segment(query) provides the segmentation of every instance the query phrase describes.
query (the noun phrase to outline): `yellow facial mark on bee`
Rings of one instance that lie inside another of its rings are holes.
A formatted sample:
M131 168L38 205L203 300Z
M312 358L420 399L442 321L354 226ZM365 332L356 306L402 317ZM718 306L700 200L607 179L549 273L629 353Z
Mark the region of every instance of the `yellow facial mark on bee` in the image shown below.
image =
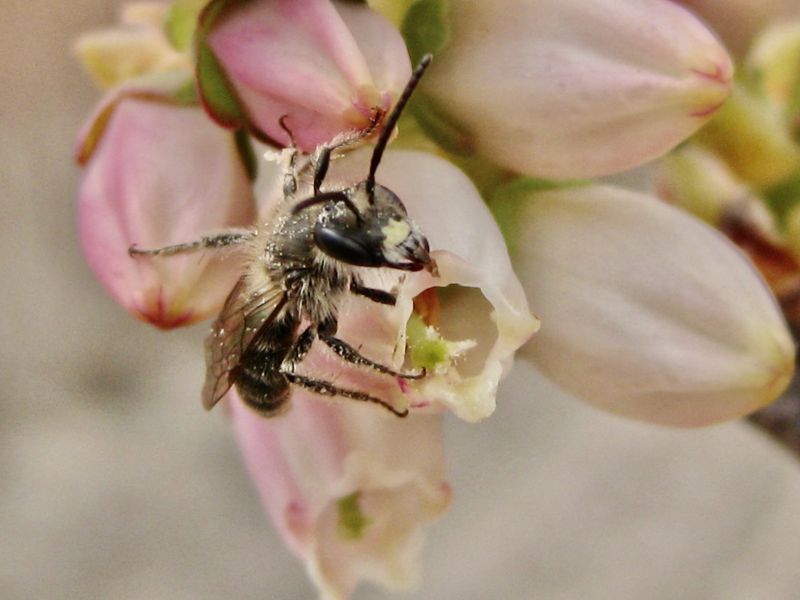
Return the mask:
M384 244L390 247L398 245L406 239L410 233L410 227L407 221L392 219L388 224L381 229L381 231L385 238Z

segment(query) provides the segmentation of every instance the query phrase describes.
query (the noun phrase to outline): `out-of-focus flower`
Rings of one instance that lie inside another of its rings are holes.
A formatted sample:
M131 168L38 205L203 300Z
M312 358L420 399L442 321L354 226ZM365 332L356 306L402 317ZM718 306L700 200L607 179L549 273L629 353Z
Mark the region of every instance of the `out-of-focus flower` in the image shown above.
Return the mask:
M379 14L357 3L320 0L258 0L229 6L213 1L202 14L198 50L199 88L206 108L219 123L237 127L245 124L255 133L288 145L288 137L278 124L279 118L285 114L300 147L309 152L344 131L368 128L377 111L387 111L398 97L411 72L407 51L399 32ZM224 93L213 82L223 81Z
M530 300L544 322L541 332L523 351L548 377L589 403L609 411L642 420L681 426L698 426L740 417L773 401L788 385L794 370L794 346L777 305L755 270L726 239L700 222L645 195L605 186L586 186L530 194L527 202L518 206L515 262Z
M450 3L451 37L443 51L437 57L421 87L462 130L467 144L480 154L506 168L533 175L556 178L586 177L606 174L639 165L665 153L703 125L729 95L733 68L726 52L713 35L690 12L668 0L576 0L566 3L555 0L472 2L458 0Z
M789 108L800 111L800 107L790 105L800 102L798 98L800 86L800 5L798 5L796 19L782 22L764 30L756 39L752 48L746 57L744 65L748 78L757 82L758 89L771 101L784 109Z
M165 258L130 258L127 247L133 244L152 248L196 239L214 229L251 224L254 218L254 205L248 179L232 134L214 126L198 108L178 105L165 98L131 95L108 101L85 128L79 144L79 156L85 166L79 194L78 219L81 244L87 262L111 295L135 316L163 328L169 328L201 320L218 311L238 277L237 261L218 255L190 255Z
M138 2L125 5L122 11L120 26L87 33L81 36L75 44L76 52L98 86L105 89L111 88L123 82L145 74L159 72L188 71L192 68L188 53L179 51L170 42L164 30L170 8L168 4L157 2Z
M279 419L267 420L245 407L234 393L230 394L231 414L244 459L268 513L290 549L305 561L308 571L325 600L341 600L348 597L360 580L377 581L391 588L408 587L417 577L417 556L423 540L422 529L446 511L451 493L444 479L443 439L439 415L414 415L403 421L375 408L350 402L331 405L298 391L292 397L293 409Z
M800 170L800 147L793 139L781 109L762 95L744 86L737 86L732 96L719 113L699 134L698 139L720 155L740 177L760 187L775 185Z

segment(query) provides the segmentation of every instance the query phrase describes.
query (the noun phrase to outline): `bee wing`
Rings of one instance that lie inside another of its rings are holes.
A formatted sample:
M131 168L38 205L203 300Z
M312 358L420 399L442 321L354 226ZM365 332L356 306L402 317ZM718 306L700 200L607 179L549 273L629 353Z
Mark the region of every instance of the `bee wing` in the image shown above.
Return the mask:
M255 335L264 324L275 316L285 303L285 295L282 289L274 284L269 283L253 291L248 291L243 277L237 283L229 295L222 311L212 326L212 330L205 342L206 370L206 378L202 394L203 405L207 410L212 408L224 395L236 381L235 371L245 350Z

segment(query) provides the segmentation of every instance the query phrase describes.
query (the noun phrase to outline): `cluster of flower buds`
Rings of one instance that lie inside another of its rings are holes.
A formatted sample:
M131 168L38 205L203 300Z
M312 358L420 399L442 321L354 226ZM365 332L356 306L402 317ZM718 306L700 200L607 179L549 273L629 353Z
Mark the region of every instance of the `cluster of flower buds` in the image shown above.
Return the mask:
M649 195L586 180L617 173L662 157L715 117L693 146L664 160L670 196L685 207L703 185L725 190L719 204L700 199L698 212L715 226L731 217L726 203L756 202L733 171L765 186L784 185L800 166L796 128L800 93L784 61L800 62L796 33L779 31L752 50L743 75L759 86L734 83L732 59L714 33L690 11L672 0L469 1L175 0L129 4L118 28L84 35L77 52L105 95L79 135L75 156L84 169L78 207L81 242L88 264L111 295L135 316L164 329L192 323L218 313L245 266L242 251L209 249L193 255L131 257L129 247L154 248L188 242L222 229L267 227L286 186L279 168L260 157L286 158L279 150L295 143L305 161L327 142L345 135L363 140L331 165L329 178L345 185L363 180L370 167L370 148L422 55L433 54L433 62L410 101L377 174L378 183L395 192L428 240L437 269L405 274L374 272L374 286L393 290L397 298L392 307L353 296L340 305L338 335L378 363L426 370L420 380L394 378L350 364L315 344L302 364L306 372L411 407L408 419L397 419L379 407L294 390L289 413L269 420L249 410L232 390L225 399L249 469L272 519L326 598L346 598L363 578L397 588L413 580L421 529L442 513L450 500L444 472L440 421L445 410L473 423L492 415L500 382L518 353L571 394L607 411L654 423L695 427L741 417L771 402L785 389L794 371L794 345L775 300L749 261L713 228ZM740 149L755 142L765 153L750 159ZM301 192L311 197L311 182L301 182ZM786 227L800 218L786 210Z

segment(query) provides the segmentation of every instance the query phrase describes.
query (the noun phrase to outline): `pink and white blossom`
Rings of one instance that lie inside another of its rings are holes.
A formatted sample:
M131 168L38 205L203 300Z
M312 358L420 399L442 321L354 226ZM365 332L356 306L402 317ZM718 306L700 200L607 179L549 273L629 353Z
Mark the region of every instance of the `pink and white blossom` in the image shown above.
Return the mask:
M681 426L699 426L738 418L772 402L787 386L794 372L795 348L778 305L756 270L724 236L684 213L645 195L605 186L588 186L538 193L519 211L521 241L515 261L528 296L543 320L542 331L523 353L551 379L588 403L611 412L651 422Z
M450 500L450 490L444 478L444 459L441 417L433 415L413 415L403 421L379 409L351 402L331 405L302 391L293 393L292 409L279 419L265 419L243 405L234 393L229 394L232 422L247 466L267 512L289 548L304 561L324 600L345 600L361 580L375 581L394 589L410 586L418 577L418 554L423 541L423 529L445 512Z
M247 115L250 128L284 144L290 141L277 122L284 114L301 148L309 152L344 131L368 128L377 110L387 111L398 97L411 73L409 58L401 34L379 14L357 3L322 0L257 0L233 8L223 14L210 28L208 40Z
M255 208L247 176L232 135L212 124L198 108L175 105L168 101L134 96L119 98L100 113L104 119L103 128L94 122L83 129L96 137L90 146L79 142L85 167L79 192L78 221L81 245L88 264L109 293L136 317L163 328L169 328L205 319L218 311L238 277L236 257L210 254L177 256L166 258L130 257L127 248L133 244L150 248L193 240L212 230L228 227L251 225Z
M451 41L437 57L421 87L460 128L476 152L507 169L542 177L571 178L604 175L637 166L664 154L702 126L725 100L730 90L733 68L729 56L713 34L687 10L668 0L558 0L473 2L458 0L450 3Z

